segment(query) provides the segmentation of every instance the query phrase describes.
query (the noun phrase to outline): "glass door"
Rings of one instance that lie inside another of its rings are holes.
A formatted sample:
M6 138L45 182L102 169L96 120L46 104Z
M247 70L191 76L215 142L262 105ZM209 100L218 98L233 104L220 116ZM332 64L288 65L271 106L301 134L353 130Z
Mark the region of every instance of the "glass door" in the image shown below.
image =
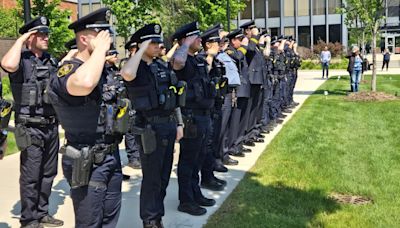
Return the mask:
M389 36L389 34L386 38L386 47L389 51L390 53L394 53L395 51L395 36Z

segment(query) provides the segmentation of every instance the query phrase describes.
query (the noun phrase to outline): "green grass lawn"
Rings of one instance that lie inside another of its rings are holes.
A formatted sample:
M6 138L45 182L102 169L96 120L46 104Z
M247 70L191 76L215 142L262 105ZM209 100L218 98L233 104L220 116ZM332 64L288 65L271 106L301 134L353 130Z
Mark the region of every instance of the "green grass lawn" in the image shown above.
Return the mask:
M347 77L342 76L341 80L330 79L305 102L303 106L283 128L261 156L254 167L250 170L217 212L210 218L206 227L386 227L400 227L400 101L372 102L357 103L343 100L350 85ZM374 204L359 206L338 204L327 196L333 192L361 195L373 198ZM400 76L378 76L378 89L392 93L400 92ZM360 90L369 90L369 84L363 84ZM322 94L326 90L330 91L327 98Z

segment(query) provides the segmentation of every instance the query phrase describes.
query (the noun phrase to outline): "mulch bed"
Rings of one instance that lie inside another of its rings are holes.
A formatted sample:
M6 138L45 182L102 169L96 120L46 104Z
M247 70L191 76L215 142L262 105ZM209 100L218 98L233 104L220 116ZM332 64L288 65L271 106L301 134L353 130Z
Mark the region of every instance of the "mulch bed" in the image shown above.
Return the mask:
M394 95L382 92L378 92L362 91L363 92L353 93L349 93L346 97L345 99L349 101L387 101L396 100L399 98Z

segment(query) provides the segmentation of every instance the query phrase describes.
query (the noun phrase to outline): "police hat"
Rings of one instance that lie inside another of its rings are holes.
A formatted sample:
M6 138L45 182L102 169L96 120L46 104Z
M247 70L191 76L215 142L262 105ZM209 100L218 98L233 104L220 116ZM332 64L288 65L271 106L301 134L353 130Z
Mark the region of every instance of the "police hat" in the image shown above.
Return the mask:
M64 44L65 47L70 50L73 49L77 49L77 46L76 39L74 38L70 40Z
M135 42L131 40L130 40L124 45L126 46L124 46L126 50L128 50L132 48L137 47L137 42Z
M158 43L162 43L163 41L161 33L162 29L160 25L159 24L151 23L153 24L149 24L143 27L137 31L132 35L131 40L133 42L141 43L147 40L151 40L153 42Z
M243 38L244 36L243 32L242 34L242 29L237 29L233 31L226 36L229 40L237 38L235 39L238 39Z
M106 56L117 55L120 53L116 50L115 49L107 51Z
M23 26L19 29L19 33L22 34L32 31L37 31L43 33L49 33L49 27L48 27L50 22L47 18L43 16L39 16L28 22Z
M245 29L251 29L256 27L255 22L253 19L252 21L245 23L240 26L240 28Z
M206 31L213 29L215 29L222 30L223 28L223 24L221 23L217 23L219 24L216 24L213 26L207 29Z
M213 27L212 29L206 31L201 35L202 41L203 42L220 42L221 40L219 36L219 30L221 30L217 27Z
M199 24L198 22L193 22L188 24L187 24L179 28L172 37L173 41L175 39L179 40L193 35L200 35Z
M286 39L287 38L283 35L281 35L277 37L277 41L280 42Z
M277 36L273 36L271 39L271 45L273 45L277 42L281 42L279 41Z
M83 30L89 29L93 29L97 31L104 30L110 30L111 26L109 23L111 16L111 10L108 8L102 8L100 9L95 11L83 17L72 23L68 26L69 29L73 29L75 33L76 33Z

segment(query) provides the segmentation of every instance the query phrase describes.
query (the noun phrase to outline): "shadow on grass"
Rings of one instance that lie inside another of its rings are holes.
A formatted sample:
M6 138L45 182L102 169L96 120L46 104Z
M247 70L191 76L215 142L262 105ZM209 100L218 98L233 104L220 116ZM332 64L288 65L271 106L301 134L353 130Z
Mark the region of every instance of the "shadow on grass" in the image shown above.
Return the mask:
M349 92L349 90L338 89L332 90L328 90L329 89L325 90L317 90L312 94L315 95L324 95L324 92L327 91L328 91L328 95L339 96L346 96Z
M209 219L209 223L204 227L300 227L306 227L310 226L315 227L323 226L317 216L324 215L333 213L340 209L340 205L333 200L329 199L323 191L318 189L304 190L299 188L288 186L280 182L264 185L258 180L260 175L253 173L248 173L245 178L234 191L232 194L219 210Z

